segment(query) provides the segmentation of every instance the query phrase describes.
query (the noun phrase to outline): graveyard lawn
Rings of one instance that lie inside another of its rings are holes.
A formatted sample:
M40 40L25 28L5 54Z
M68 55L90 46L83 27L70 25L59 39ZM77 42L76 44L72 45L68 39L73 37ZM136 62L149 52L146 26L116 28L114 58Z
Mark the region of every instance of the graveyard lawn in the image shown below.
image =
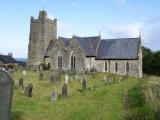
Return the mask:
M15 82L13 98L12 111L12 120L124 120L125 118L124 97L127 91L136 85L141 80L134 78L130 77L126 80L122 82L111 85L105 85L104 76L107 73L96 73L95 78L89 73L86 77L87 83L86 81L87 88L83 93L82 90L81 80L79 79L75 81L69 81L67 86L68 90L68 94L67 98L63 99L57 98L57 102L51 102L50 96L53 90L57 93L58 97L61 92L62 83L64 83L65 74L62 75L62 80L52 84L49 80L50 73L45 72L44 76L44 80L39 80L39 73L35 72L27 71L25 76L23 76L22 72L18 71L11 76ZM18 81L21 77L24 79L24 83L25 87L28 83L33 83L33 90L32 97L28 97L24 96L24 89L18 86Z

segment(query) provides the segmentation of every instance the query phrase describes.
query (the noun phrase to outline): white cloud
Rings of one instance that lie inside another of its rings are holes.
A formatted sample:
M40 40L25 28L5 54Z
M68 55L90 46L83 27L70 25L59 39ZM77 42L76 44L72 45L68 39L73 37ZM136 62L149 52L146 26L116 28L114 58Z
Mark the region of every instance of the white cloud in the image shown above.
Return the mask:
M143 26L141 23L137 22L137 23L126 24L113 26L108 28L107 26L105 29L105 26L102 30L102 33L105 34L106 34L111 38L118 38L131 37L135 37L139 36L141 30Z
M77 7L81 0L74 0L72 3L73 8L74 7Z
M133 7L133 6L129 4L127 0L114 0L117 5L122 8L130 12L131 12L135 11L135 7Z

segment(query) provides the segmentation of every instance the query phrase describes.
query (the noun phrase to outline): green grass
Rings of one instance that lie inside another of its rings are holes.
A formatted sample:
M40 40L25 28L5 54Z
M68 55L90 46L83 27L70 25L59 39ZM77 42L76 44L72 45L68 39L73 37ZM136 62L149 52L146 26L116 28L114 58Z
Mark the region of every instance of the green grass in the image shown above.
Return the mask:
M156 118L157 110L160 106L159 101L160 103L160 101L157 97L156 89L156 85L160 83L159 77L153 76L149 76L145 78L144 78L133 88L128 91L127 97L128 107L128 111L127 116L129 120L135 119L136 120L160 120Z
M139 79L133 78L129 78L128 80L112 85L105 85L105 82L103 80L105 73L100 73L96 74L96 78L94 80L91 75L87 75L87 89L84 93L80 92L81 88L81 84L80 80L69 82L68 87L68 97L64 100L59 99L54 103L50 101L50 95L52 90L55 90L59 95L61 92L61 86L64 81L64 75L62 76L62 80L54 84L49 81L49 73L45 73L45 80L41 81L38 80L38 72L30 72L28 71L25 77L22 76L22 72L15 72L12 76L15 81L15 86L17 86L19 77L23 77L26 86L29 82L33 84L33 96L30 98L24 96L24 90L18 87L14 87L13 101L12 108L12 120L124 120L125 116L124 100L124 96L129 89L134 87L139 81ZM97 87L91 92L89 88L93 86Z

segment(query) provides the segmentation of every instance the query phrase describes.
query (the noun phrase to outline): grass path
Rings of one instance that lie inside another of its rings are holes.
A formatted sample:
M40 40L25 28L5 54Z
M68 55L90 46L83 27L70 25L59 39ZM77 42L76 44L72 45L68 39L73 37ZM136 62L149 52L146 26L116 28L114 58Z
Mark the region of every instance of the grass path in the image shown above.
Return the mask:
M125 113L123 102L124 96L128 89L132 87L137 84L139 80L134 78L130 78L127 80L120 83L108 86L109 85L104 85L103 76L104 78L104 73L98 73L94 80L91 75L87 75L87 88L90 88L92 86L97 86L93 92L88 89L85 93L79 92L81 85L80 80L75 81L68 83L68 98L64 100L59 99L54 103L50 102L50 95L52 90L55 90L60 95L61 88L60 90L64 78L63 74L62 80L54 84L50 83L49 79L49 75L47 72L45 75L45 81L38 81L38 73L32 72L28 72L24 79L25 84L32 83L34 87L33 90L33 98L28 98L23 95L23 89L16 87L14 91L12 110L12 120L124 120ZM15 72L12 76L15 81L15 86L16 86L20 77L22 77L22 72Z

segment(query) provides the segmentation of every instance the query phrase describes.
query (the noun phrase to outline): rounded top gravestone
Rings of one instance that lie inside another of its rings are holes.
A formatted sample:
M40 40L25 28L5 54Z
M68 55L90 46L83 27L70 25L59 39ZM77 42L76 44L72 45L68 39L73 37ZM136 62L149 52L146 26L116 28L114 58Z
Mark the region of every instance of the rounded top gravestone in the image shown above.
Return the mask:
M13 86L13 82L11 78L8 73L4 72L5 71L0 71L0 120L10 120L11 107L12 101Z
M11 78L7 72L1 71L0 72L0 83L4 82L3 83L13 82Z

